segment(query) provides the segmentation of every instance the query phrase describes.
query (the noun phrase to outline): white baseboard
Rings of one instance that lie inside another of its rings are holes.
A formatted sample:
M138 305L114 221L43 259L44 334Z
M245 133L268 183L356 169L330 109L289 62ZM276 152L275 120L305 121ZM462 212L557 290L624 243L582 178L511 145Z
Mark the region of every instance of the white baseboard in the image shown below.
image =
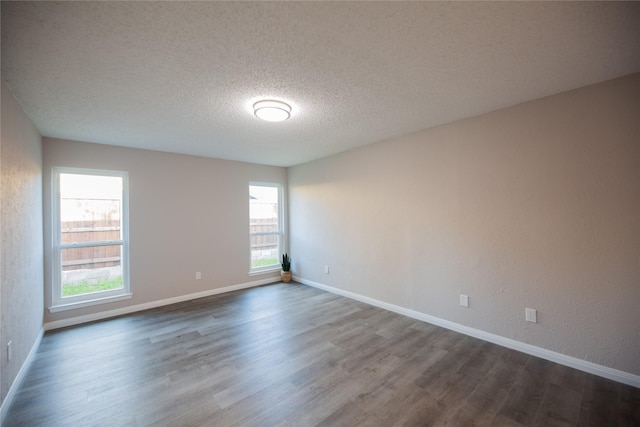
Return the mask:
M28 354L9 390L0 408L0 426L4 425L5 418L19 388L33 360L38 349L44 334L44 329L41 328L39 333Z
M177 303L209 296L215 295L232 291L254 287L281 281L280 277L271 277L265 279L219 288L204 291L146 303L134 305L112 310L50 322L44 324L44 331L46 331L76 325L118 316Z
M432 324L499 345L583 371L635 387L640 388L640 376L597 364L511 339L446 320L372 298L294 276L294 280L300 283L356 300Z

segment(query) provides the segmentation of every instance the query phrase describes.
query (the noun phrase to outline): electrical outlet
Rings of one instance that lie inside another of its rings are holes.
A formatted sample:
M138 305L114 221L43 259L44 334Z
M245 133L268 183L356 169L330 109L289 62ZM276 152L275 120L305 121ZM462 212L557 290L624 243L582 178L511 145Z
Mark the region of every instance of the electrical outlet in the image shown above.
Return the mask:
M325 274L329 274L329 267L330 266L326 265L324 267L324 272Z
M525 321L533 323L537 323L537 312L535 309L529 308L525 308Z
M469 307L469 297L466 295L460 294L459 297L460 302L460 306L467 307Z
M12 341L8 341L7 346L7 360L10 361L11 361L12 357Z
M195 279L197 280L199 280L203 277L202 276L201 272L196 272L195 275Z

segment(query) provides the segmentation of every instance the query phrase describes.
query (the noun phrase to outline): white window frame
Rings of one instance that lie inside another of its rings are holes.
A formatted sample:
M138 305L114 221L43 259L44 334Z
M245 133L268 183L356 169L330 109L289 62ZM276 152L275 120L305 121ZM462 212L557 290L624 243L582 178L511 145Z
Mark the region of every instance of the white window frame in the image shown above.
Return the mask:
M49 309L51 313L118 301L132 298L129 275L129 197L128 172L121 171L64 167L53 167L52 172L52 288L52 305ZM72 243L62 243L60 200L60 174L73 174L118 177L122 178L122 209L121 220L122 234L121 239L104 241ZM121 258L123 279L123 288L67 297L62 298L62 249L72 248L106 246L114 245L122 245L122 254Z
M255 275L280 270L281 266L280 261L285 250L284 219L284 202L283 187L280 183L266 182L260 182L250 181L247 190L252 186L275 187L278 192L278 232L252 233L249 229L249 275ZM256 267L257 268L252 267L251 242L251 237L255 235L278 235L278 261L275 265ZM251 218L249 214L248 223L250 224Z

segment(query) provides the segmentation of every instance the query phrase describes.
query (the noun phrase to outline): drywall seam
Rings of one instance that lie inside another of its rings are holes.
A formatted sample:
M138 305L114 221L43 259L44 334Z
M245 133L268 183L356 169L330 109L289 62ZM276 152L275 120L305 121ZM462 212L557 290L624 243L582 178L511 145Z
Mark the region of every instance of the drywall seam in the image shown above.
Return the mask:
M177 303L238 290L279 282L280 277L272 277L264 279L228 286L165 299L121 308L92 314L48 322L44 324L44 330L47 331L109 318L141 311Z
M44 334L44 330L42 327L39 333L27 356L11 386L0 408L0 426L4 425L4 420L19 388L31 365Z
M640 389L640 376L583 360L532 345L466 326L389 303L299 277L294 275L294 280L300 283L384 309L438 326L476 338L480 339L508 348L538 357L592 374L635 387Z

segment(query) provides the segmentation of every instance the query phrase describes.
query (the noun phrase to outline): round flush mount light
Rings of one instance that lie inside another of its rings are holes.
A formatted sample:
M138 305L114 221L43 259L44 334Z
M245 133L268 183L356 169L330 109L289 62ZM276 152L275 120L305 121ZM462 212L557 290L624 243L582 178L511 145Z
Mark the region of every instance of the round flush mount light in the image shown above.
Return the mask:
M256 102L253 106L254 114L259 118L266 121L275 122L279 122L284 121L290 118L291 106L283 102L274 100L263 100Z

